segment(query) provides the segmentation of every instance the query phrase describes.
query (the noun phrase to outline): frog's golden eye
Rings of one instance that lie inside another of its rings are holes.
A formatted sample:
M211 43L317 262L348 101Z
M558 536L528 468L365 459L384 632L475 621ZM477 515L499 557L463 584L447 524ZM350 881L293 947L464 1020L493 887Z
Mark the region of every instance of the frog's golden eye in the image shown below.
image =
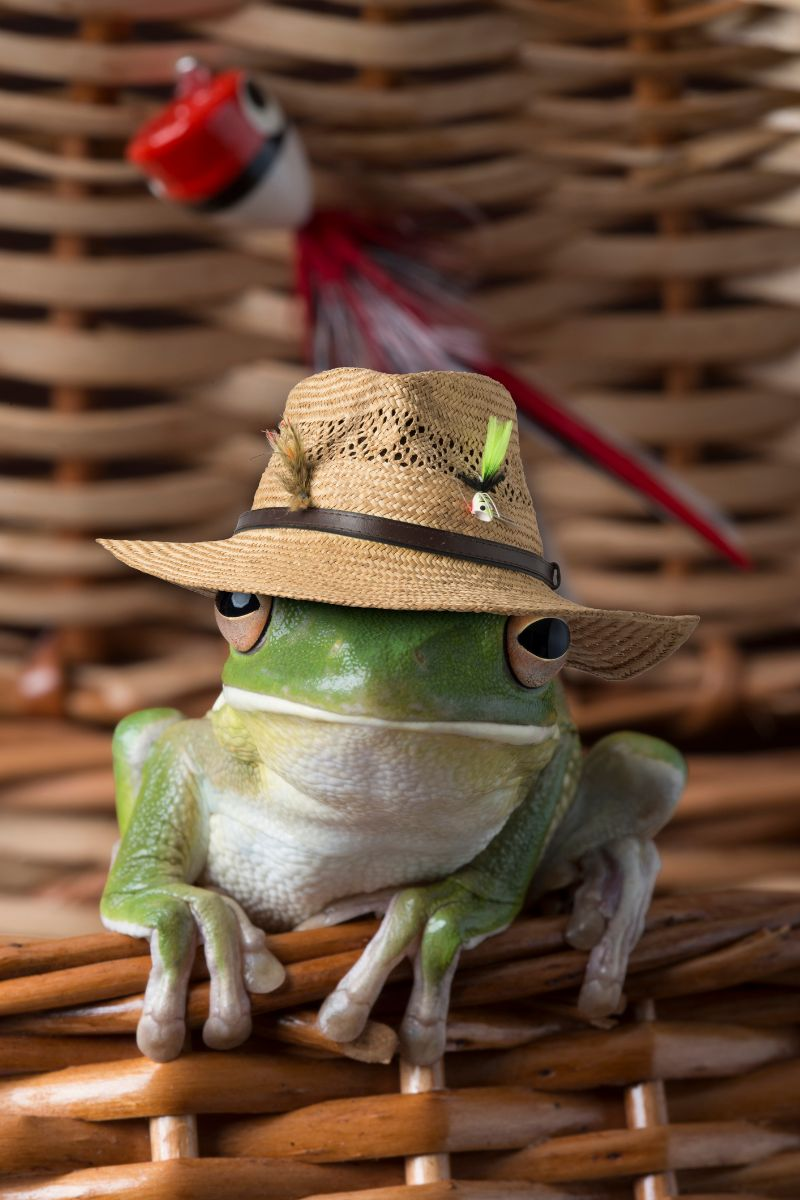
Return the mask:
M570 635L568 627L564 621L558 618L548 617L533 619L527 616L516 616L509 619L506 626L506 653L510 668L517 681L525 688L541 687L552 679L563 666L570 643Z
M238 592L220 592L215 596L215 615L217 624L224 637L233 649L243 653L253 649L260 640L267 626L271 609L271 600L254 594Z

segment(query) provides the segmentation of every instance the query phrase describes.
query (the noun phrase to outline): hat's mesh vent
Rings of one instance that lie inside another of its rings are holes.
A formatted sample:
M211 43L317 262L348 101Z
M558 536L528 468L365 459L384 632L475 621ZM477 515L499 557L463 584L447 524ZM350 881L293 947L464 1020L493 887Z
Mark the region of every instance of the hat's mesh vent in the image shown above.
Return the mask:
M462 474L479 476L482 447L468 446L456 436L441 433L407 412L388 406L357 416L343 416L325 423L322 438L316 428L308 441L314 447L308 451L311 462L328 461L332 457L373 462L385 462L395 466L420 469L438 474L446 473L456 477ZM507 476L494 490L507 504L531 508L528 492Z

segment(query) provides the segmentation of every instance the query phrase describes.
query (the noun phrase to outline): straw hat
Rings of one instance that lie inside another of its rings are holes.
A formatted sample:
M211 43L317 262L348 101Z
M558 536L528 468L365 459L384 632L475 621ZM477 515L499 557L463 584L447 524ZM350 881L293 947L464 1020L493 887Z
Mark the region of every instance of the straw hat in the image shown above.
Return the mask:
M246 592L350 606L397 609L476 611L561 617L571 631L570 665L608 679L632 676L658 663L683 643L697 623L695 616L664 616L583 607L558 594L559 568L543 559L541 539L521 463L514 402L501 384L481 375L447 372L395 375L348 367L324 372L296 384L288 397L281 440L297 437L309 480L289 479L286 455L275 452L262 475L251 512L243 514L232 537L219 541L187 543L101 540L116 557L142 571L194 590ZM491 491L498 518L486 523L469 510L475 486L463 481L479 475L489 417L514 421L503 474Z

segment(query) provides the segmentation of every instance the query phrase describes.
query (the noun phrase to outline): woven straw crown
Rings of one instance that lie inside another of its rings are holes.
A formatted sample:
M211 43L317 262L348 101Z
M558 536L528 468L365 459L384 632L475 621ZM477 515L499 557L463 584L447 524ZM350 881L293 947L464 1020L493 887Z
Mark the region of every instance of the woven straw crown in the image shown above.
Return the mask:
M314 509L335 510L404 522L542 554L542 543L522 467L513 400L500 384L481 375L444 372L391 375L365 369L345 368L324 372L302 381L290 391L284 417L298 433L311 467L311 504ZM559 595L542 581L515 570L402 546L310 529L252 527L222 541L189 543L102 540L119 559L141 570L180 585L206 591L240 591L352 606L403 609L435 609L560 616L572 630L569 664L607 678L620 678L643 671L668 655L688 637L698 619L587 609ZM503 478L492 491L501 518L484 524L469 512L470 491L460 476L478 476L489 416L514 422ZM286 509L292 501L277 453L265 468L254 499L253 509Z

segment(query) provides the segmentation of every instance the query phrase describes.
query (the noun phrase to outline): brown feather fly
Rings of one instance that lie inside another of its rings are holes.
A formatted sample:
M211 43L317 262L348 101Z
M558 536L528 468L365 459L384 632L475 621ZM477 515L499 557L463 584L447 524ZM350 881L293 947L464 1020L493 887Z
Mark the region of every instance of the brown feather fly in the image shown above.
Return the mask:
M279 476L290 495L288 507L292 510L308 508L311 503L310 489L312 470L312 466L303 447L300 434L291 422L282 421L277 431L266 431L267 440L275 453L279 456L281 467Z

